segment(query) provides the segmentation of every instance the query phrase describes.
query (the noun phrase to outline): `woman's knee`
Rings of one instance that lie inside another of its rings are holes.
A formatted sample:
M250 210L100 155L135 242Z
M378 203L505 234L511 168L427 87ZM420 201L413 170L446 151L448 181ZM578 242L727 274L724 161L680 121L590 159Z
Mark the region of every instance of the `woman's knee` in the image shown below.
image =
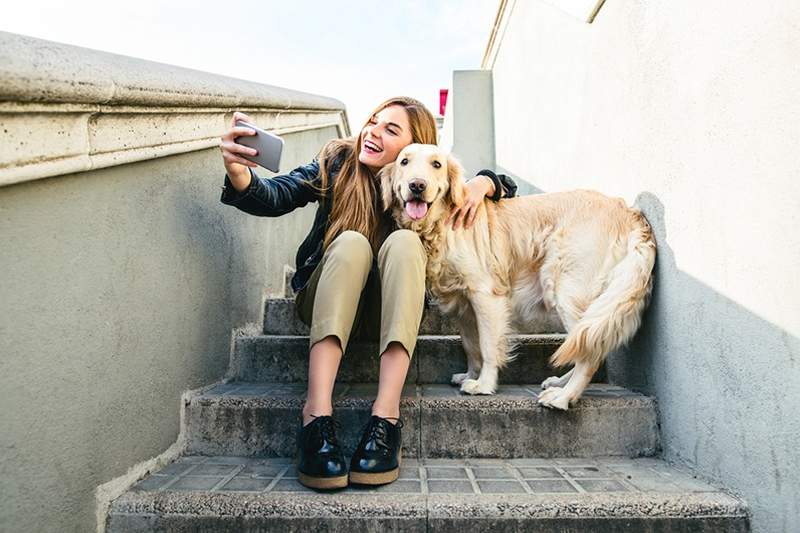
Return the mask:
M384 242L379 251L379 258L382 263L385 257L401 254L405 257L423 259L425 258L425 252L418 234L410 230L404 229L400 229L391 233Z
M368 239L362 234L355 231L347 230L338 235L331 243L326 251L326 255L333 258L338 261L343 261L347 262L355 267L362 266L370 268L372 261L372 250Z

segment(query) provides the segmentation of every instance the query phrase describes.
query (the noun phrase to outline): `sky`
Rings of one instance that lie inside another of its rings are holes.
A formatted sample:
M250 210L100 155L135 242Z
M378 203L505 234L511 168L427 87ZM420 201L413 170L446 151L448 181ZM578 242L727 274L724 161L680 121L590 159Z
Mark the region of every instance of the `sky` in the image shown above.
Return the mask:
M451 86L452 70L479 69L500 0L299 0L221 1L193 0L119 2L92 0L32 0L4 5L0 30L76 45L337 98L345 103L352 127L359 128L376 105L390 96L405 95L417 98L438 115L439 89Z

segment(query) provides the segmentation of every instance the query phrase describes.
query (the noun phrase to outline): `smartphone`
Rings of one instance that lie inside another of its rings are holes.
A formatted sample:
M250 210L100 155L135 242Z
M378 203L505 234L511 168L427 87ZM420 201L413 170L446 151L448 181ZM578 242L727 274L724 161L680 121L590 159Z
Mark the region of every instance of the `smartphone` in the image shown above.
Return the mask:
M253 156L242 154L238 155L257 164L273 172L279 172L279 166L284 142L282 138L243 121L237 119L236 126L249 128L256 131L256 136L241 136L234 139L237 144L253 148L257 151L257 155Z

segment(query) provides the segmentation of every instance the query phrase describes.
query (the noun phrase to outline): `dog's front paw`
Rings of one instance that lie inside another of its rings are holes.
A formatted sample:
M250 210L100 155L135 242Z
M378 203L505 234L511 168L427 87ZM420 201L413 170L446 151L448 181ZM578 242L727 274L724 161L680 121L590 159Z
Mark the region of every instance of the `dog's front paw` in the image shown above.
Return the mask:
M566 411L569 407L569 396L563 388L559 387L552 387L545 390L539 395L537 403L545 407L558 409Z
M466 379L462 382L460 390L465 393L473 395L490 395L495 393L495 387L476 379Z
M452 375L451 380L451 384L456 385L460 385L471 376L469 374L468 372L465 373L457 373Z

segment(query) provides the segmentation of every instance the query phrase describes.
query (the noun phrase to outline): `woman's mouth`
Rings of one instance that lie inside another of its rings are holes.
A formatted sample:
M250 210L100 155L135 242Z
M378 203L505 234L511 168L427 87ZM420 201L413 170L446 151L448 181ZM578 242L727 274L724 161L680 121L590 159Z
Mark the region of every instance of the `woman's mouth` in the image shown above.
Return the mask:
M379 147L371 141L365 140L363 144L362 150L368 154L373 155L383 152L383 149Z

